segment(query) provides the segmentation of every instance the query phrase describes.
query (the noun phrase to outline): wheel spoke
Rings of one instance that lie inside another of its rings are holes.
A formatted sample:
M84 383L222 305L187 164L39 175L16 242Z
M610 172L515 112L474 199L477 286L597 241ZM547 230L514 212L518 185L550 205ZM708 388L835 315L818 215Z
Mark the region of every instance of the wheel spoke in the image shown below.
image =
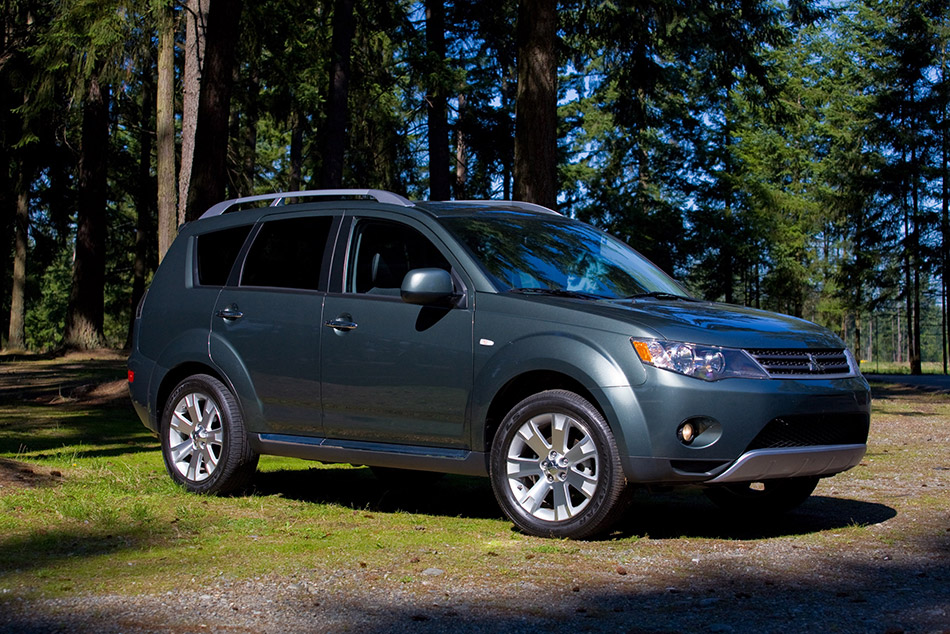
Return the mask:
M189 455L192 455L194 447L192 441L189 439L170 449L171 456L173 462L177 465L184 461Z
M194 423L186 417L184 412L179 412L176 408L170 420L170 429L184 437L189 437L194 431Z
M191 458L186 475L187 478L194 481L198 480L200 464L202 461L202 456L200 452L193 452Z
M553 414L551 428L551 448L561 454L567 453L567 445L569 434L569 430L571 426L572 422L565 414Z
M569 465L573 466L585 460L592 455L596 456L596 446L590 436L585 436L583 440L574 445L570 450L565 453L565 459Z
M218 427L214 429L208 430L207 440L210 446L212 444L218 446L223 444L224 435L224 431L222 427Z
M212 450L211 445L207 445L202 448L201 453L203 457L208 475L210 475L216 469L218 462L218 458Z
M570 469L567 474L566 484L568 484L574 489L581 493L585 498L590 499L595 491L597 486L597 480L596 476L574 469Z
M525 495L520 501L523 508L533 515L537 513L551 489L551 484L544 478L538 480L535 484Z
M531 458L509 457L507 463L507 473L510 478L517 478L519 479L533 476L542 477L542 472L537 459Z
M202 414L198 400L199 398L198 394L189 394L184 398L188 413L193 425L201 424L202 420Z
M570 505L566 482L556 482L553 486L553 496L554 516L556 521L568 519L573 515Z
M202 421L205 427L209 428L218 422L219 416L217 408L213 400L207 398L202 417Z
M523 440L535 453L538 457L543 457L547 455L551 448L551 444L545 439L534 418L521 427L519 434Z

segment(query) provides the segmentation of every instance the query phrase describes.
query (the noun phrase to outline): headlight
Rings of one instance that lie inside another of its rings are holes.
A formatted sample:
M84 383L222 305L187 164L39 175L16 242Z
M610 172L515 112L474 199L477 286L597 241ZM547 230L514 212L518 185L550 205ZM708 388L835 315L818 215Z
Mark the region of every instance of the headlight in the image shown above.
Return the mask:
M768 379L769 375L754 359L743 350L679 342L656 340L641 340L631 339L632 344L642 362L652 366L708 381L715 381L727 378L743 378Z

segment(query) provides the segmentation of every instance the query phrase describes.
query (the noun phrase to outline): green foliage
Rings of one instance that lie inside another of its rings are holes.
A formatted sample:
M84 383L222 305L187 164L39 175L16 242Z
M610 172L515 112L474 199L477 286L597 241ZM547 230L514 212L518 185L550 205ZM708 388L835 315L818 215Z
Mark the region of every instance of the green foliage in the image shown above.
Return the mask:
M559 133L561 210L619 235L700 295L804 316L838 330L854 348L868 348L872 315L910 308L923 319L920 333L903 333L901 346L919 339L926 358L944 345L932 313L950 266L944 235L950 232L944 200L950 199L950 68L950 13L944 1L853 0L833 6L812 2L657 0L634 3L570 2L559 3ZM126 339L138 214L155 228L154 156L143 158L143 134L154 130L154 110L141 107L153 95L156 9L170 0L142 2L75 0L53 3L18 0L0 8L7 49L0 51L0 143L9 149L0 165L0 184L12 193L20 170L32 173L28 340L35 349L58 344L75 229L83 88L93 75L110 88L111 143L101 158L108 167L106 338L115 345ZM421 197L429 190L425 95L435 87L449 94L450 157L465 161L464 179L453 190L458 197L511 197L516 88L516 0L493 3L446 2L447 57L434 60L425 47L425 3L355 1L344 182L349 186L386 188ZM313 185L321 169L333 4L286 0L244 3L233 94L229 152L229 190L234 196ZM147 235L146 269L156 267L155 235ZM0 195L0 205L11 210L12 194ZM175 2L181 30L184 7Z
M32 285L28 296L31 300L26 313L26 325L27 345L31 350L44 351L57 348L61 343L64 330L67 306L72 276L71 251L61 250L38 278L36 286Z

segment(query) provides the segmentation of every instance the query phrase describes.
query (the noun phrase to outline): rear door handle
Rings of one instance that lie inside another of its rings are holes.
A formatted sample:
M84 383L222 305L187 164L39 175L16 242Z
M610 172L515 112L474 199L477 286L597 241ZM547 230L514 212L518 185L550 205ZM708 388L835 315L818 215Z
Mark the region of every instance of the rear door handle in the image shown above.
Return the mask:
M243 317L243 312L238 309L237 305L233 304L226 308L218 311L215 316L231 321L232 320L237 320Z
M356 329L358 324L344 317L339 317L325 322L325 326L332 328L336 330L349 331Z

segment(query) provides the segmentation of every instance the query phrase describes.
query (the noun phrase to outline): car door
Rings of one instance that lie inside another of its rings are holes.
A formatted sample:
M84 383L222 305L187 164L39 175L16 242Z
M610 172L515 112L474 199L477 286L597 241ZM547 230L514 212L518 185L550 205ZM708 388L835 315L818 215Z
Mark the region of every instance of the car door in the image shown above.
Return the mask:
M254 236L240 271L232 273L232 283L221 290L212 319L211 355L219 365L227 363L240 365L231 373L244 371L249 378L253 394L240 396L257 400L263 413L263 428L254 431L318 437L321 433L320 342L322 333L321 318L329 257L327 247L338 220L329 215L297 215L289 217L276 216L264 219Z
M345 264L334 267L334 275L341 276L340 291L328 294L325 301L322 352L324 429L326 437L372 442L455 448L468 446L467 412L472 383L472 339L473 319L471 302L466 299L462 278L454 272L457 290L462 293L462 301L440 306L420 306L402 302L399 291L404 275L411 269L436 267L454 271L445 248L421 224L380 218L358 217L345 224L337 253L346 252Z

